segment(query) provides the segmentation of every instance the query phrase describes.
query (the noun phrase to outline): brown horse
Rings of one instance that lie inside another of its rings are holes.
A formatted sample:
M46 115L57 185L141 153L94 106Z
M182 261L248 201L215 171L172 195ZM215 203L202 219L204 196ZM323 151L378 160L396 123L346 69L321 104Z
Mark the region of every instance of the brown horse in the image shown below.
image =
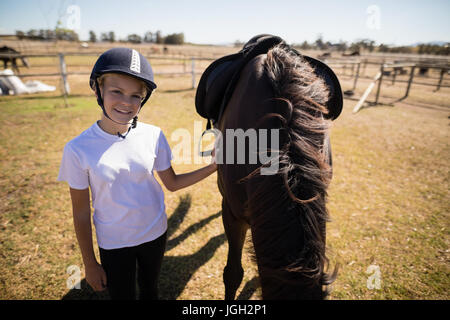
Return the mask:
M17 59L21 59L23 66L24 66L28 68L29 67L27 59L23 56L16 50L7 46L2 46L4 47L0 47L0 61L3 61L4 67L5 70L9 64L7 63L11 63L11 66L13 70L17 73L19 73L19 69L17 63Z
M250 229L264 299L323 299L328 291L324 287L332 282L336 276L336 271L331 275L326 273L328 262L325 252L325 225L328 219L326 204L327 188L331 179L331 151L328 136L330 121L326 119L328 102L332 99L330 91L341 88L330 88L303 57L283 43L272 48L265 54L258 55L249 61L240 73L240 77L219 121L215 126L223 133L228 130L279 129L279 141L277 150L272 149L273 155L271 163L261 163L249 164L251 146L248 138L245 143L245 164L239 164L226 158L231 151L235 158L242 150L228 140L235 138L223 134L222 159L228 159L218 166L218 186L223 197L222 206L223 222L229 245L227 262L223 275L226 299L234 299L243 277L241 259L246 233ZM279 165L276 174L262 175L260 170L274 164ZM257 153L265 152L257 142ZM271 142L266 141L266 145L271 149Z
M196 94L196 111L205 118L212 119L215 129L219 129L221 138L216 149L216 157L218 164L218 184L222 197L222 218L229 246L227 261L223 275L226 299L234 299L243 278L241 259L246 233L250 230L264 299L323 299L327 294L326 286L336 278L337 268L331 275L326 273L328 262L325 252L325 227L328 217L326 205L327 189L332 176L330 143L328 137L330 122L338 117L342 109L342 93L338 79L330 68L318 60L302 55L285 43L281 38L269 35L260 35L251 39L239 53L224 57L213 62L202 75ZM267 135L251 135L263 131L277 133L273 139ZM235 144L236 132L240 132L241 144ZM255 155L267 154L255 161Z

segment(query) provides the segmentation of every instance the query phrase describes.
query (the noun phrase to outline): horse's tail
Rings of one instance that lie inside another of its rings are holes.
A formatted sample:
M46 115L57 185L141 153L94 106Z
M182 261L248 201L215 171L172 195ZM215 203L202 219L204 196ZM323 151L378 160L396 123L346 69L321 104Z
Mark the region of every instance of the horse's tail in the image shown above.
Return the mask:
M327 154L328 150L327 133L331 123L321 116L327 111L324 105L328 98L328 90L324 82L316 76L307 62L284 46L280 45L270 50L265 61L265 72L273 86L277 106L282 106L278 113L267 115L278 123L275 127L280 128L279 169L277 174L270 176L259 175L261 167L245 178L250 184L251 191L246 205L252 225L252 234L258 267L260 272L264 298L324 298L328 292L322 288L333 282L337 274L337 267L331 275L326 272L329 262L325 252L325 224L329 219L326 205L327 189L331 179L331 165Z

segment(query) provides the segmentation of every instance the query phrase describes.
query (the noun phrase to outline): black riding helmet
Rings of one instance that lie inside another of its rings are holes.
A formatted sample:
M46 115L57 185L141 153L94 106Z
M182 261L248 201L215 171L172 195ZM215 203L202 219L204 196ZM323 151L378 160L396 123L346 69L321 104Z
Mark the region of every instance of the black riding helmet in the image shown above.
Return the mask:
M91 88L97 91L97 101L106 117L115 122L106 112L103 104L103 100L100 94L99 85L97 79L102 75L108 73L118 73L130 76L142 81L146 84L147 90L146 96L141 103L141 108L149 98L153 90L157 87L154 81L154 76L152 68L149 62L144 56L134 49L120 47L110 49L103 53L96 62L91 73L89 83ZM128 133L131 128L135 128L137 123L137 115L133 120L133 122L127 133ZM124 139L126 135L124 136L119 133L117 134Z

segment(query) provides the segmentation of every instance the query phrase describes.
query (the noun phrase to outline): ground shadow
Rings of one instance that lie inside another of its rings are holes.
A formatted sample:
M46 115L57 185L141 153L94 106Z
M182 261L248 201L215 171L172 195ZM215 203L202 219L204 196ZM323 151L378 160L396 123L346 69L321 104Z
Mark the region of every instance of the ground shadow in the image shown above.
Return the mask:
M168 218L167 238L169 239L176 231L180 226L184 220L185 217L190 208L192 199L190 194L185 194L187 195L180 196L179 199L179 203L177 207L174 211L172 215Z
M75 285L73 289L66 293L62 298L62 300L109 300L110 298L107 290L100 292L95 292L87 283L86 279L82 279L80 282Z
M163 300L173 300L177 299L194 273L194 272L211 259L215 252L226 240L225 234L221 234L212 238L200 249L192 255L182 256L165 256L162 264L161 273L159 280L159 298Z
M220 211L215 214L203 219L187 228L182 234L172 239L168 240L166 248L166 252L180 244L183 241L189 237L189 236L197 231L214 219L220 217L222 212Z
M260 285L258 277L254 277L246 283L244 287L241 291L236 300L249 300L254 293Z

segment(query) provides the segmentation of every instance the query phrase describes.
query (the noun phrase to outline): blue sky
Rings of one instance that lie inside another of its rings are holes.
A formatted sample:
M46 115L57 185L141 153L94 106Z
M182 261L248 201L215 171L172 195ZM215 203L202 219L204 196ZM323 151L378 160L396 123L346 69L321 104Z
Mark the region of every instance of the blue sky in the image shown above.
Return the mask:
M70 23L67 8L73 4L80 9L79 29L76 30L82 39L87 39L89 30L94 30L98 34L113 30L118 38L125 38L128 34L135 33L142 35L147 31L160 30L164 34L183 32L187 42L216 44L231 43L237 40L246 41L256 34L269 33L279 35L290 43L313 42L321 34L324 40L335 42L340 40L349 41L366 38L374 40L378 43L405 45L419 42L442 41L450 42L450 0L415 1L417 0L378 1L374 0L342 1L265 0L253 1L238 0L214 1L192 0L188 1L172 0L159 1L129 0L0 0L0 34L10 34L18 30L27 31L31 29L53 29L59 17L64 25Z

